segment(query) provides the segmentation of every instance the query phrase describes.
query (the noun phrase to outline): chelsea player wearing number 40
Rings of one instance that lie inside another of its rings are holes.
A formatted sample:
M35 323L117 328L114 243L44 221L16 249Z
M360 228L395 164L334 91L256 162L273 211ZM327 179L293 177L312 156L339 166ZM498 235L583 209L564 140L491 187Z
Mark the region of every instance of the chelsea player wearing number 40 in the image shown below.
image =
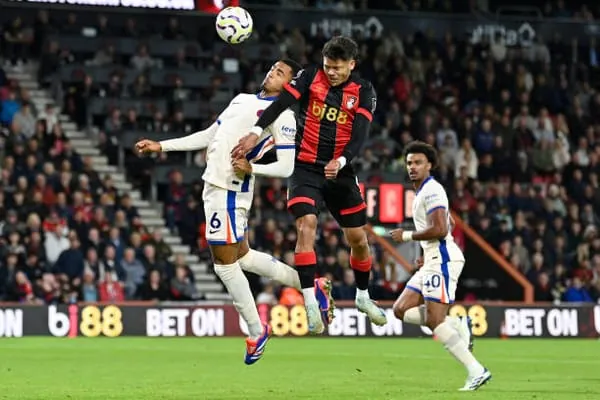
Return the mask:
M206 219L206 237L210 247L215 267L215 272L221 279L231 296L237 310L248 325L249 336L246 342L245 364L253 364L261 358L270 334L270 327L261 323L251 289L242 269L280 282L286 285L300 289L300 282L297 271L267 254L249 249L247 233L247 216L253 200L254 175L285 178L293 172L295 149L294 140L296 125L293 112L288 109L264 131L257 144L245 158L231 161L230 153L239 140L256 122L263 111L269 106L300 68L298 64L290 60L281 60L274 64L264 79L260 94L239 94L219 116L216 122L207 129L184 137L158 142L143 140L136 144L136 150L141 153L197 150L207 148L207 166L202 178L205 182L203 197ZM332 305L329 292L321 280L315 280L314 289L321 298L321 306L329 309ZM277 162L263 165L250 163L259 159L272 147L276 148Z
M392 238L398 242L419 241L423 251L423 264L408 282L405 289L394 305L395 316L405 322L429 327L450 353L466 367L468 376L464 386L459 390L466 391L476 390L491 379L491 373L477 361L470 351L472 347L470 320L466 317L461 318L448 316L449 305L453 303L458 279L462 271L465 260L462 252L454 241L450 228L452 223L449 211L449 202L443 186L430 175L432 169L436 167L437 157L436 150L430 145L420 142L411 142L405 149L404 156L409 177L417 191L413 203L413 217L416 231L395 230L391 232Z

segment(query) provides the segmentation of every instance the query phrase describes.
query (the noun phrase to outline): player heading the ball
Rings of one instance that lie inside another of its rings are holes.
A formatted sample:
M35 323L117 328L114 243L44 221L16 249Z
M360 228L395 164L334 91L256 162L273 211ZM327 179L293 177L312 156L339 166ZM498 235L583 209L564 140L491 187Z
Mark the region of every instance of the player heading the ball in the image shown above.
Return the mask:
M295 252L295 264L299 273L308 317L309 329L312 333L322 333L332 317L331 308L319 309L320 299L313 289L313 282L317 269L317 257L314 250L317 230L317 217L323 202L341 227L345 237L351 248L350 263L353 270L357 288L355 302L358 309L367 314L373 324L383 325L387 322L386 315L370 298L368 290L372 261L369 245L364 227L366 223L366 208L351 161L358 155L367 138L376 105L376 95L371 83L357 76L354 70L357 64L358 46L350 37L338 36L328 41L322 50L323 66L307 68L299 72L285 88L281 95L263 114L247 136L242 139L231 156L244 158L258 142L263 131L289 107L298 102L296 146L297 150L294 171L289 182L288 207L295 217L298 236Z
M300 67L295 61L284 59L274 64L263 80L260 93L256 94L243 93L236 96L208 129L184 137L158 142L143 140L136 144L136 151L144 153L197 150L207 148L207 167L202 177L205 183L203 193L204 209L207 220L206 234L215 266L215 272L221 279L233 299L235 307L249 326L245 358L246 364L253 364L261 358L271 330L268 325L262 325L250 287L242 269L280 282L286 285L300 289L298 273L291 267L282 263L270 255L249 248L247 231L248 225L248 215L253 199L255 175L284 178L291 175L294 165L296 122L292 110L286 110L264 130L257 143L246 157L232 161L230 153L239 140L256 122L259 116L277 97L286 83L290 81ZM321 306L329 308L332 303L330 291L324 291L322 287L327 286L320 280L314 283L313 291L317 290L323 298ZM253 164L274 146L278 160L272 164Z

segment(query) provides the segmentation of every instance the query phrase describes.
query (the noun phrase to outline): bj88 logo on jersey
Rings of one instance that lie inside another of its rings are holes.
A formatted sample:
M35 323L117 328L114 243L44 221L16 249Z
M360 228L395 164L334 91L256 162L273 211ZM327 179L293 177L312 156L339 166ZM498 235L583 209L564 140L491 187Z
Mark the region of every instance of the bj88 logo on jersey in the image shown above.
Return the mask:
M310 104L309 108L313 116L321 120L325 120L339 124L344 125L348 123L348 114L344 111L313 99Z

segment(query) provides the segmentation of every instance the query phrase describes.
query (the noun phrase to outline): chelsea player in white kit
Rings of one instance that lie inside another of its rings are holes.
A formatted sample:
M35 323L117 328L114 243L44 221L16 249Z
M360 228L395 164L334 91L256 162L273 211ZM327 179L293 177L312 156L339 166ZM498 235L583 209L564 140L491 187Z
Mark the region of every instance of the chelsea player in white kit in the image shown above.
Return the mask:
M262 133L257 146L244 158L232 161L230 153L240 140L254 125L261 114L277 97L283 88L302 67L291 60L284 59L275 63L265 77L259 94L238 94L208 129L184 137L157 142L143 139L136 144L136 150L141 153L197 150L207 148L207 167L202 177L205 182L203 197L206 220L206 237L211 250L216 272L233 298L234 305L248 326L249 336L246 340L245 363L251 365L261 358L270 334L270 325L261 323L256 305L248 282L242 270L253 272L300 290L299 274L291 267L280 262L270 255L250 249L246 233L248 215L254 196L254 175L285 178L290 176L294 169L296 123L294 113L289 109L285 111ZM277 162L263 165L251 163L261 158L272 147L276 148ZM332 301L330 293L323 293L329 303L322 305L327 308ZM315 291L324 291L320 285L315 280Z
M406 231L398 229L391 232L392 238L398 242L419 241L423 251L423 264L407 283L406 287L394 305L394 314L404 322L429 327L444 346L467 369L468 377L461 391L475 391L491 379L491 373L479 363L471 353L472 344L470 322L467 318L451 317L447 316L450 304L454 302L456 287L465 262L464 254L454 241L450 228L452 223L449 211L449 202L444 187L430 175L437 162L437 151L431 146L422 142L411 142L405 149L405 160L410 180L413 182L416 192L413 202L413 218L416 231Z

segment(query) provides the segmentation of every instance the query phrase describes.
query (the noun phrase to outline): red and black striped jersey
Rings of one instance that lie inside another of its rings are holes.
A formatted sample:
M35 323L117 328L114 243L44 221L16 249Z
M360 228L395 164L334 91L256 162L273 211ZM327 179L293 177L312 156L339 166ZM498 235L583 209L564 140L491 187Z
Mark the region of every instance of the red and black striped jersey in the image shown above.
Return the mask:
M297 162L320 165L325 165L332 160L343 156L350 162L367 138L369 125L376 107L376 94L371 83L352 74L347 82L337 86L331 86L322 68L312 67L300 71L289 84L284 85L284 89L298 101L300 110L297 114L296 153ZM366 119L359 130L355 125L358 116L362 116Z

